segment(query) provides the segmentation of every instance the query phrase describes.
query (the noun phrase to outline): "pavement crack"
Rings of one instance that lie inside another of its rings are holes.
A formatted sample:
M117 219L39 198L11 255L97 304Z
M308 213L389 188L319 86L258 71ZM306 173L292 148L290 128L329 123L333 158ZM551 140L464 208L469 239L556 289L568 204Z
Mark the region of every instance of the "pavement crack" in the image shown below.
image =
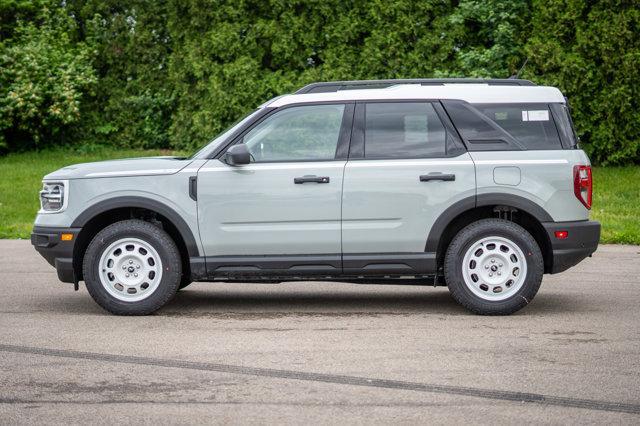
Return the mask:
M457 386L402 381L323 373L302 372L298 371L240 366L235 365L134 356L75 351L4 344L0 344L0 352L36 355L96 361L182 369L200 371L205 371L285 379L346 385L445 394L458 395L488 399L516 402L535 403L543 405L579 408L593 410L636 414L640 414L640 404L574 398L541 394Z

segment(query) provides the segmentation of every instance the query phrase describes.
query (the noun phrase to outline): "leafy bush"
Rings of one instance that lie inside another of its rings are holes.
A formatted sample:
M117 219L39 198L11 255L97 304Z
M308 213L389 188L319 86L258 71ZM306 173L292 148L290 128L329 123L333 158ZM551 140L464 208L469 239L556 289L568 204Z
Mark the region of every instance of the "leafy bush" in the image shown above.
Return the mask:
M158 2L106 0L0 0L0 143L12 150L46 142L109 145L120 147L192 149L202 145L230 123L273 96L292 91L306 83L319 80L464 76L505 78L515 73L528 58L522 77L558 87L569 97L581 142L594 162L602 164L640 163L640 108L637 91L640 74L640 12L637 2L620 0L563 0L552 2L537 0L420 0L242 0L167 0Z
M124 2L117 0L72 0L67 5L82 27L86 38L94 41L97 51L93 64L100 82L91 98L87 100L83 109L83 123L74 130L80 139L126 148L138 148L142 149L167 147L169 143L168 134L173 108L172 86L167 79L169 62L171 55L171 40L167 27L166 2L151 2L144 0L131 0Z
M84 43L73 43L70 35L74 30L74 21L68 16L63 8L45 9L41 10L42 22L18 22L15 28L13 37L1 45L0 56L0 148L15 149L36 146L46 138L59 139L64 137L63 128L80 120L80 105L84 92L90 89L97 81L91 62L92 50Z
M627 162L640 162L640 101L638 95L640 84L640 10L636 1L611 1L565 0L550 7L546 1L535 1L532 25L532 36L525 50L532 60L526 75L539 82L557 86L564 92L573 108L573 118L584 146L594 162L602 164L621 164Z
M450 25L448 30L453 31L455 63L447 69L437 72L438 76L454 77L490 77L505 78L513 74L515 70L519 69L526 59L523 50L527 35L531 13L528 1L478 0L463 0L452 12L448 18Z

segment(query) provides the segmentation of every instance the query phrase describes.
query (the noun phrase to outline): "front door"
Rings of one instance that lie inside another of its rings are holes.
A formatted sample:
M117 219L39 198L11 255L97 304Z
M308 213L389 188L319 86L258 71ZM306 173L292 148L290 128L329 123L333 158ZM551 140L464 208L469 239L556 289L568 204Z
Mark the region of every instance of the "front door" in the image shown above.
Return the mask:
M250 164L238 166L227 165L222 158L209 160L198 172L198 220L209 273L223 274L229 271L242 271L252 274L298 272L339 273L341 266L341 208L342 184L347 151L343 146L348 143L353 112L353 104L318 104L286 107L277 110L255 125L234 143L246 143L252 159Z

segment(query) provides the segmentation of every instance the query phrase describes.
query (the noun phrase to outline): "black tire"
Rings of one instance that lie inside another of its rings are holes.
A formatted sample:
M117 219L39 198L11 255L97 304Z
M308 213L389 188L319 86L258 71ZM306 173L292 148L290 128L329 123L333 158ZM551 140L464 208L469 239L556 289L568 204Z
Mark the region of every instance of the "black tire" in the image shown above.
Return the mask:
M150 223L140 220L124 220L107 226L95 236L87 248L83 262L83 271L85 283L88 291L94 300L103 308L112 314L121 315L147 315L159 309L175 296L181 281L181 256L176 245L169 235L162 229ZM145 299L133 302L120 300L110 294L103 286L99 278L100 268L99 262L103 252L114 242L127 237L140 239L154 248L159 256L162 263L162 276L156 289Z
M539 289L544 271L543 256L537 243L530 233L516 223L500 219L482 219L467 226L457 234L447 249L444 266L445 280L453 298L464 307L477 314L486 315L509 315L521 309L532 301ZM463 262L465 254L473 244L484 238L493 236L505 238L515 243L524 254L527 268L527 273L521 288L507 299L499 301L484 299L473 293L465 283L463 276Z

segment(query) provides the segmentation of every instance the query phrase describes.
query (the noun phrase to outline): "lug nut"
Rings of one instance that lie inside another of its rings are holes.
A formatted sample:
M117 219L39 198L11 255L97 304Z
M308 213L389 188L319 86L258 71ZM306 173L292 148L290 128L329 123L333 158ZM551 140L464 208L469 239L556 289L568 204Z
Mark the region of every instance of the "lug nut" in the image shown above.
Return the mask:
M493 259L492 258L491 263L495 263L495 259Z
M500 262L499 267L503 267L503 264L501 263Z
M136 265L136 268L139 269L140 269L140 265Z
M501 274L501 272L497 272L497 275L500 276Z
M485 265L484 268L487 269L490 267L487 265Z
M126 268L125 264L124 266L123 264L122 269L125 270Z
M136 273L134 273L134 277L138 277L138 274Z
M124 276L129 277L130 275L128 273Z
M133 261L131 260L129 260L129 264L133 264Z
M489 276L492 277L493 275L493 273L489 273Z

